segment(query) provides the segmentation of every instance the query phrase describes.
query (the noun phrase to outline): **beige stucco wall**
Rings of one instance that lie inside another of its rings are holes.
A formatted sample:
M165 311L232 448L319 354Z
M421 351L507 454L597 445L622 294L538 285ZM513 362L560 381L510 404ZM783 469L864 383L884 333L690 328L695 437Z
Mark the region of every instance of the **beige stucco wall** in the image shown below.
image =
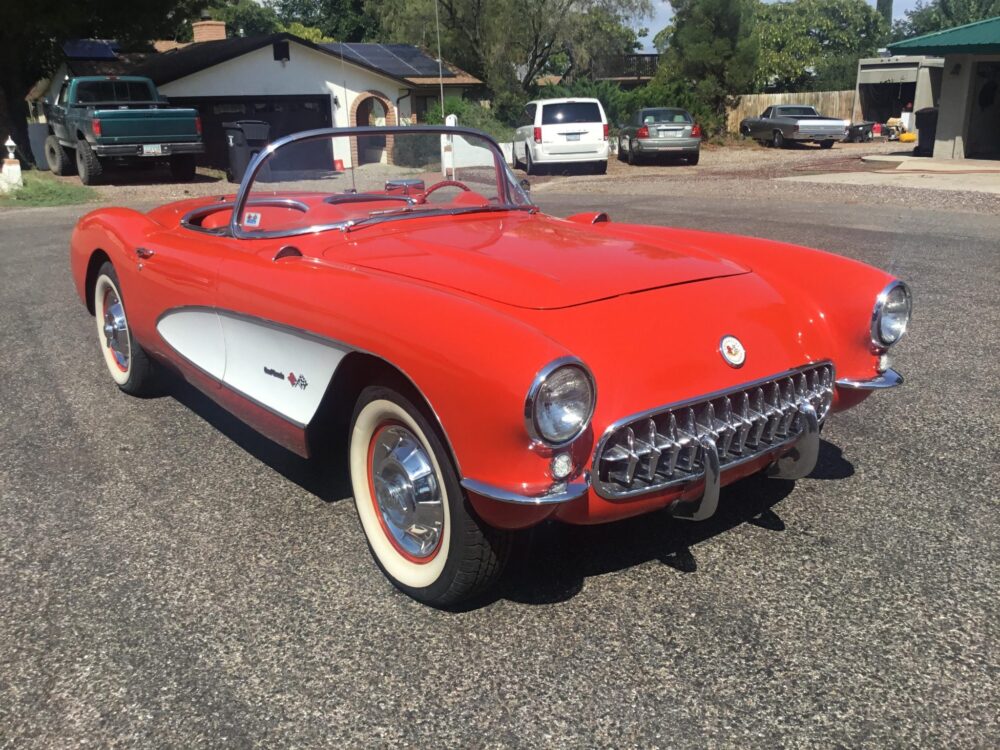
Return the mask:
M970 55L949 55L945 57L938 123L933 158L944 159L965 159L965 143L971 96L974 57Z

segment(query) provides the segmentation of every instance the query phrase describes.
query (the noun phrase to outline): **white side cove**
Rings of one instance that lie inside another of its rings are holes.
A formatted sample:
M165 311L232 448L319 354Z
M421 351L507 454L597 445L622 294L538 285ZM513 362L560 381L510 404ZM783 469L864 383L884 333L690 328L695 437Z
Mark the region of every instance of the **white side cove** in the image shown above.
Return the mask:
M157 322L157 330L161 337L182 356L216 379L222 380L225 370L225 343L219 317L215 311L202 309L172 311Z
M165 315L158 325L158 330L167 342L183 356L233 389L272 411L300 425L307 425L314 416L338 365L348 350L324 341L317 337L265 321L212 311L188 311L182 310ZM190 343L191 339L204 338L210 328L221 332L210 354L207 345L196 347ZM222 369L211 370L205 364L216 365L220 355L225 361ZM206 321L205 316L214 319L214 329Z

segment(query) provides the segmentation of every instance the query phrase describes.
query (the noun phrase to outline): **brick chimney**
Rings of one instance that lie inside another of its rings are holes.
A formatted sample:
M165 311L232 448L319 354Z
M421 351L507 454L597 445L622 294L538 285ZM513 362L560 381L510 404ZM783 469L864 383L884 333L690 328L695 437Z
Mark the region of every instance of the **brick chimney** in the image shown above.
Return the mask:
M213 20L204 18L202 20L192 23L193 42L196 43L226 39L226 25L224 21Z

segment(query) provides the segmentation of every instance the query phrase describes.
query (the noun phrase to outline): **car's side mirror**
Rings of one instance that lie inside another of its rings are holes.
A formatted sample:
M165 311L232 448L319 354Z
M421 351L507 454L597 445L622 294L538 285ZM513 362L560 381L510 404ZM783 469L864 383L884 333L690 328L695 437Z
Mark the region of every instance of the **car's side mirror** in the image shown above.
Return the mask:
M530 182L526 179L522 179L519 184L522 189L526 192L530 192L531 188Z

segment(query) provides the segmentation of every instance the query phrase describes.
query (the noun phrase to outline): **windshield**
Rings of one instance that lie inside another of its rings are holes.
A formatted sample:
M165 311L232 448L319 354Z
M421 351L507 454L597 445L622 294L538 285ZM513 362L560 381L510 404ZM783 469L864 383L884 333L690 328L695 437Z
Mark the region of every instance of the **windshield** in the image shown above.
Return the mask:
M531 203L504 162L495 144L483 135L457 128L417 126L314 131L291 137L266 156L241 188L233 234L245 236L283 236L335 229L351 231L382 222L422 218L435 215L530 209ZM279 199L289 199L285 205L275 205Z
M142 81L131 81L108 80L104 81L92 81L80 82L77 87L77 102L82 103L109 103L148 102L156 99L147 83Z

